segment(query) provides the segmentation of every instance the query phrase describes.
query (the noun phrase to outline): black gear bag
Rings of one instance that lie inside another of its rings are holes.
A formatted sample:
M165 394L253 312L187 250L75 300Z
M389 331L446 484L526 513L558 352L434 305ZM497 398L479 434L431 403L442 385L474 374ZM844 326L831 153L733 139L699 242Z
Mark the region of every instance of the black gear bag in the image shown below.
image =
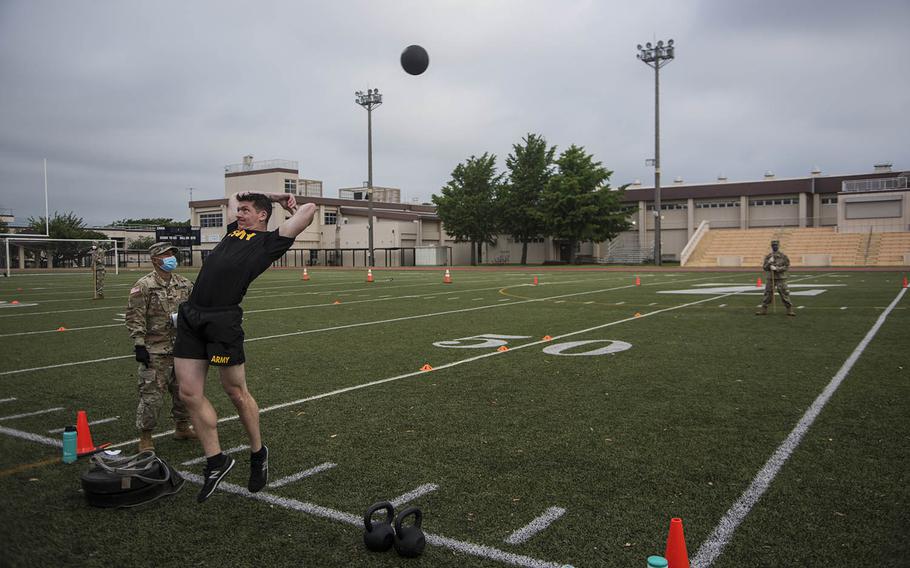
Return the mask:
M91 458L92 467L81 475L81 482L83 491L89 504L96 507L111 508L139 506L165 496L177 493L181 489L185 482L178 472L151 451L147 451L131 456L114 456L103 453L96 454Z

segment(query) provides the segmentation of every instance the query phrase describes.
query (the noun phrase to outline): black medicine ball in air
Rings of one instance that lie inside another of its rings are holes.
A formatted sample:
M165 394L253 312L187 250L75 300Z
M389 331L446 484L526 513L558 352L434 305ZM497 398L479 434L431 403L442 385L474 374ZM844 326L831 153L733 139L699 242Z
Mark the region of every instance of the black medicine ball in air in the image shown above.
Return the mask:
M408 74L415 75L420 75L427 69L429 62L429 57L427 51L422 47L418 45L409 45L402 53L400 59L402 67Z

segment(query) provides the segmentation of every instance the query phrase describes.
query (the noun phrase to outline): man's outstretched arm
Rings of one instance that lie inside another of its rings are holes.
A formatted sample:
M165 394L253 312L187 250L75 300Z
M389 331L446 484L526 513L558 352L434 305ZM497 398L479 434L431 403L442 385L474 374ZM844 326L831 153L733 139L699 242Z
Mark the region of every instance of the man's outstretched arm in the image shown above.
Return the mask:
M279 227L279 235L291 238L295 238L301 233L313 222L317 208L313 203L306 203L292 208L284 207L294 214L291 217L283 222Z

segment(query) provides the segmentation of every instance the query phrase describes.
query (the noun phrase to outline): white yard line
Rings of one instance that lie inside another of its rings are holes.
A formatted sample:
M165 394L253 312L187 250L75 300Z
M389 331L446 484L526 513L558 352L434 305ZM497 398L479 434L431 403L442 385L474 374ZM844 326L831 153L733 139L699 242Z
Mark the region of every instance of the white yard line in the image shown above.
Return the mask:
M565 514L566 510L560 507L550 507L541 515L536 518L523 528L517 530L505 539L505 543L514 545L523 543L540 532L544 530L553 522Z
M281 487L319 473L333 468L337 466L337 464L330 462L326 462L289 476L282 478L268 484L268 487L273 488Z
M125 323L117 323L113 324L109 324L93 326L70 328L66 328L65 332L61 332L56 329L44 330L40 331L20 332L16 333L0 334L0 337L10 337L30 335L52 333L63 333L67 332L114 327L124 327Z
M45 409L43 410L2 417L0 417L0 421L4 421L28 417L55 412L63 410L63 407L54 407L56 408Z
M89 426L106 423L118 420L119 416L114 417L106 418L88 422ZM55 428L57 429L48 430L47 433L54 434L58 434L63 432L66 428Z
M389 501L394 507L399 508L400 506L415 500L438 489L438 485L434 484L424 484L411 491L397 497Z
M892 310L903 297L907 290L902 288L893 301L879 317L828 384L806 411L790 433L768 460L739 499L732 505L697 552L692 564L696 568L709 568L721 554L725 546L729 543L738 527L746 517L759 499L767 490L780 470L799 445L807 431L843 381L879 330Z
M334 509L292 499L279 497L262 491L251 495L246 488L223 481L219 486L219 490L313 516L351 525L362 531L363 523L362 516L348 513ZM526 568L563 568L566 564L559 562L552 562L511 553L490 547L449 538L424 531L426 542L431 545L451 549L465 554ZM180 475L190 482L199 485L203 482L201 476L181 470Z
M13 437L29 441L40 443L51 446L62 447L62 441L31 433L0 426L0 434L4 434Z
M239 445L226 450L221 451L224 454L230 454L245 450L251 447L248 445ZM183 462L181 465L185 466L198 464L206 461L208 459L204 456L196 458Z
M11 402L17 400L17 398L13 397L10 398L0 399L0 403Z

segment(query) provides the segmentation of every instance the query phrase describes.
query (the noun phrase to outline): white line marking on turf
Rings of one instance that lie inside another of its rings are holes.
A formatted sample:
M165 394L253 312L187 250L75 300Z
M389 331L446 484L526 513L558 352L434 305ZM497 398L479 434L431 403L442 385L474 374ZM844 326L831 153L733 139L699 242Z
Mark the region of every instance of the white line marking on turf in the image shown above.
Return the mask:
M115 417L105 418L88 422L88 425L92 426L94 425L106 423L118 420L121 417L117 416ZM58 428L46 431L51 434L55 434L62 433L66 428Z
M390 503L397 508L404 504L415 500L438 489L438 485L434 484L424 484L411 491L390 500Z
M618 301L620 302L616 302L615 305L620 305L625 304L625 301Z
M231 483L223 482L218 486L220 490L288 509L354 526L362 530L363 520L360 516L309 503L287 498L283 498L261 491L251 495L247 489ZM514 554L494 548L453 539L425 532L426 542L434 546L439 546L474 556L528 568L564 568L564 563L546 561L526 556ZM201 476L181 470L180 475L192 483L201 485L203 481Z
M593 301L587 301L589 302L584 302L585 305L588 305L596 303Z
M536 518L523 528L517 530L504 540L508 544L520 544L525 542L540 532L544 530L553 522L565 514L566 510L560 507L549 507L543 514Z
M845 306L841 307L840 306L840 310L844 310L849 309Z
M58 447L62 447L62 441L31 433L0 426L0 433L14 437L30 441Z
M799 306L798 305L796 309L803 309L806 307L802 305Z
M55 408L45 409L43 410L20 414L0 417L0 421L4 421L9 420L27 417L49 413L58 411L63 410L63 407L57 407Z
M337 466L337 464L330 462L326 462L293 475L282 478L268 484L268 487L273 488L280 487L333 468Z
M13 401L18 400L14 397L10 398L0 399L0 403L10 402Z
M790 433L768 460L739 499L731 506L705 542L700 547L693 561L694 568L709 568L720 555L733 536L735 531L749 513L754 505L767 490L782 467L798 446L808 430L879 330L888 316L907 291L902 288L893 301L880 316L828 384L813 402Z
M247 339L247 343L255 341L265 340L337 330L417 319L475 311L500 307L499 303L480 306L472 308L467 308L407 316L382 320L377 320L310 330L299 331ZM72 366L132 358L133 354L45 366L0 372L0 376ZM536 302L542 302L560 298L614 291L630 287L634 285L624 285L622 286L564 294L540 298L530 299L513 302L509 305L518 305ZM174 432L170 431L154 435L154 437L162 436ZM660 283L652 283L648 286L657 285ZM706 278L697 278L691 280L698 280Z
M657 304L656 302L653 302L647 305L650 306L648 307L653 306Z
M727 306L727 304L725 303L718 305L719 308L723 308Z
M0 337L9 337L29 335L52 333L64 333L59 331L56 329L52 329L48 330L0 334ZM123 327L123 323L118 323L114 324L108 324L74 328L66 328L66 332L113 327Z
M244 450L249 449L250 445L241 445L222 451L223 454L230 454L238 452ZM207 458L204 456L195 458L182 463L183 466L192 465L205 462ZM174 433L172 431L168 433Z

